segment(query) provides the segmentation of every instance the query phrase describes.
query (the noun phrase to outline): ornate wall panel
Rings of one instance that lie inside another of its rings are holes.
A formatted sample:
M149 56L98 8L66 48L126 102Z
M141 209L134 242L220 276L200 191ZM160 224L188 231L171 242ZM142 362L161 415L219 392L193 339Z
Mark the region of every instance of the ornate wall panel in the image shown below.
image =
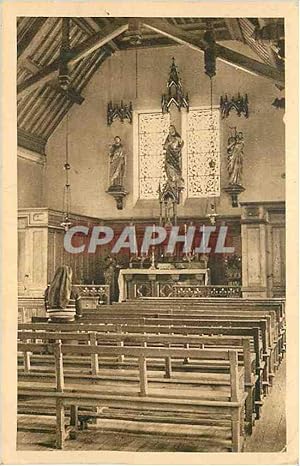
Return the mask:
M163 145L168 134L170 122L170 115L159 112L155 113L140 113L138 116L138 153L139 175L139 199L157 199L159 182L164 180L164 171L163 164L164 160Z
M21 287L24 287L25 273L26 275L25 262L26 242L26 231L24 230L19 230L18 233L18 282Z
M261 281L261 276L260 255L260 225L252 228L248 228L247 241L247 248L249 252L248 261L248 283L252 285L259 285Z
M285 202L241 202L242 210L242 269L243 297L248 298L259 297L280 297L285 295Z
M272 228L272 249L273 265L272 269L273 279L273 287L285 287L285 231L284 227L278 226Z
M204 108L200 109L190 110L187 116L186 142L187 146L187 197L192 198L200 198L210 196L220 196L220 122L219 124L220 115L218 109L212 109Z

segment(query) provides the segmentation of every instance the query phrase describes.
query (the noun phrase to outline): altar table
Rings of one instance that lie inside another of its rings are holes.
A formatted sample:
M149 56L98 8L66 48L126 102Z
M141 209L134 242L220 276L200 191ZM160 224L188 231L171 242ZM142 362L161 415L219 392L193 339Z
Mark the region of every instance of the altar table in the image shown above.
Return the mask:
M191 268L179 269L175 268L169 269L136 269L130 268L120 270L118 281L119 289L119 303L127 299L132 299L140 297L165 297L170 293L174 284L209 285L209 269L199 269Z

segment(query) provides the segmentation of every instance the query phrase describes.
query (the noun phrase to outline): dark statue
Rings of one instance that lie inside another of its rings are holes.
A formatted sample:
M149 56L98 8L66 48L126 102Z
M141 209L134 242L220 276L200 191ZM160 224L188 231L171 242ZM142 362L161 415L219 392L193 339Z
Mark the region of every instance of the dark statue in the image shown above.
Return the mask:
M176 190L182 190L184 186L184 181L182 177L182 149L184 142L179 134L176 130L175 126L171 124L168 135L163 146L165 153L165 157L164 166L167 178L167 181L171 188L173 188Z
M241 181L243 165L243 159L244 141L243 132L237 132L234 136L230 136L228 139L227 151L229 182L230 185L241 185Z
M115 187L122 187L124 182L125 169L126 165L126 161L120 136L116 136L114 139L114 142L110 148L109 154L110 160L110 171L109 176L110 180L110 187L114 186Z

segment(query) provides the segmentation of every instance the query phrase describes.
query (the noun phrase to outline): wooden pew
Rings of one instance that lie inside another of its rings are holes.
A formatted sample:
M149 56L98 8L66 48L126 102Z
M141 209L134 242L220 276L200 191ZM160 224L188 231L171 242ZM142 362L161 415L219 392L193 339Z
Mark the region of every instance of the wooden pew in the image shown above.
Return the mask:
M205 418L230 416L231 444L232 451L241 451L243 440L243 407L247 394L243 391L244 369L238 366L238 353L234 350L167 348L129 347L118 347L91 345L67 345L59 343L52 344L26 343L18 343L18 351L25 353L47 353L52 348L55 359L56 387L55 392L46 386L23 384L19 386L18 397L24 397L56 400L56 442L57 448L63 448L66 436L65 423L65 408L71 405L73 414L71 418L73 431L77 430L77 407L105 406L107 408L113 408L152 412L154 417L157 412L163 412L176 413L177 420L181 418L184 425L186 415L194 415L196 422L200 417L205 428ZM228 392L200 389L197 384L196 389L187 380L184 388L169 384L166 392L158 392L153 389L148 379L147 359L151 358L164 360L168 358L172 359L181 357L207 361L225 361L228 372L230 383ZM75 387L67 387L64 375L64 355L89 356L93 355L122 356L136 358L139 370L138 386L132 387L122 381L114 381L111 385L107 384L100 391L87 388L80 384Z
M102 306L95 310L91 310L83 317L89 319L97 311L103 315L105 314L114 316L121 313L143 315L157 311L161 314L186 315L192 312L206 312L213 315L229 312L235 312L239 315L248 314L252 312L254 316L258 313L267 314L271 316L271 330L273 342L273 346L271 366L272 367L271 374L273 376L281 361L285 350L285 322L282 316L282 302L266 302L255 300L250 301L241 299L227 299L214 298L207 302L205 298L193 299L195 298L178 298L178 300L163 298L141 298L141 299L129 301L111 306Z
M157 303L171 305L180 305L187 304L191 306L200 304L204 304L221 305L219 304L238 306L240 305L250 307L258 307L262 306L265 308L271 308L277 311L279 317L284 318L285 316L285 299L273 298L255 298L251 299L247 298L212 298L206 297L202 298L186 297L144 297L137 299L124 301L128 304L140 303L140 305L157 304ZM124 303L114 303L113 306L116 306Z
M228 337L218 336L214 337L210 336L202 336L164 335L152 335L154 334L143 335L114 333L106 334L94 332L83 333L55 332L18 331L18 339L21 341L34 341L36 340L44 342L51 341L73 342L90 344L95 345L120 344L121 346L136 345L141 344L145 346L154 346L184 347L188 344L191 349L196 347L204 349L210 347L227 348L240 349L245 370L245 392L247 392L246 409L245 417L247 424L247 432L252 433L253 415L255 411L255 385L257 381L256 368L252 363L253 361L251 352L250 337L240 337L234 336ZM30 355L24 352L24 370L19 373L21 380L31 378L35 376L42 379L50 373L43 373L30 364ZM99 360L97 355L91 355L91 371L92 375L98 375L99 371ZM166 358L165 365L165 377L171 378L172 374L172 366L170 358ZM72 380L75 380L76 375L72 374ZM89 382L88 376L85 381Z
M123 339L133 335L142 334L143 342L149 334L151 338L157 334L161 337L171 335L172 339L175 336L186 335L188 345L192 338L198 335L223 335L231 338L234 343L235 336L244 337L250 337L252 342L252 350L255 354L255 369L257 380L255 384L255 412L258 419L263 397L263 380L265 373L265 364L263 360L263 356L260 331L258 327L250 328L240 328L200 327L162 326L158 327L157 325L148 326L142 325L142 326L123 324L89 324L85 323L67 324L35 323L37 324L25 324L20 326L20 330L25 333L25 331L33 331L38 338L41 332L73 332L94 332L101 333L104 342L107 334L108 339L112 333L123 333Z
M264 316L266 318L250 319L246 316L242 318L234 316L212 316L206 315L203 317L198 315L196 319L190 319L188 315L187 318L178 320L179 319L172 319L172 315L165 318L132 317L131 318L119 316L115 318L106 317L102 318L100 314L93 318L89 318L89 322L94 324L98 323L107 324L124 324L139 325L176 326L180 325L182 327L186 326L190 327L195 326L205 326L220 327L224 328L229 327L247 327L245 328L260 327L263 350L264 367L263 378L263 386L265 394L267 393L270 386L271 386L274 375L272 364L274 360L273 345L271 340L270 327L270 320L269 316Z
M202 309L222 308L231 310L238 308L242 311L246 311L254 309L259 310L272 310L276 312L277 320L280 331L282 348L280 352L280 359L285 351L286 340L285 335L285 300L276 298L260 299L230 298L174 298L143 298L127 301L126 302L127 305L137 305L144 308L150 306L155 306L166 307L174 309L177 308L182 309L187 307L191 309L200 305ZM115 303L113 307L118 306L121 304Z
M89 310L89 312L83 315L82 319L86 321L94 321L99 319L103 322L116 322L126 320L127 322L142 318L149 318L164 319L169 318L181 320L186 318L198 320L200 318L213 317L217 319L222 315L222 319L235 320L237 316L241 319L263 318L267 319L269 340L268 344L270 349L270 381L271 385L274 376L275 372L279 365L280 359L279 355L281 350L280 343L280 332L276 320L276 316L274 311L256 311L256 310L240 313L239 310L233 311L221 309L215 310L201 310L195 309L191 310L187 309L183 312L178 310L168 309L159 310L151 307L146 309L139 307L138 311L134 307L128 309L125 304L115 310L113 306L111 311L95 310Z

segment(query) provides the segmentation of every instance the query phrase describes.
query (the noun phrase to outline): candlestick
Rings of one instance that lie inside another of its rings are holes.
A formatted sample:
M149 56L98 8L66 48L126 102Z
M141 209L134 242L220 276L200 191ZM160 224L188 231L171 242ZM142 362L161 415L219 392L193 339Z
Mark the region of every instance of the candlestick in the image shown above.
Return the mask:
M154 246L152 246L151 259L151 264L150 269L154 269L156 268L155 265L155 257L154 250Z
M187 224L184 224L184 232L185 240L184 245L185 257L188 258L188 256L187 252L185 248L186 248L187 238Z

